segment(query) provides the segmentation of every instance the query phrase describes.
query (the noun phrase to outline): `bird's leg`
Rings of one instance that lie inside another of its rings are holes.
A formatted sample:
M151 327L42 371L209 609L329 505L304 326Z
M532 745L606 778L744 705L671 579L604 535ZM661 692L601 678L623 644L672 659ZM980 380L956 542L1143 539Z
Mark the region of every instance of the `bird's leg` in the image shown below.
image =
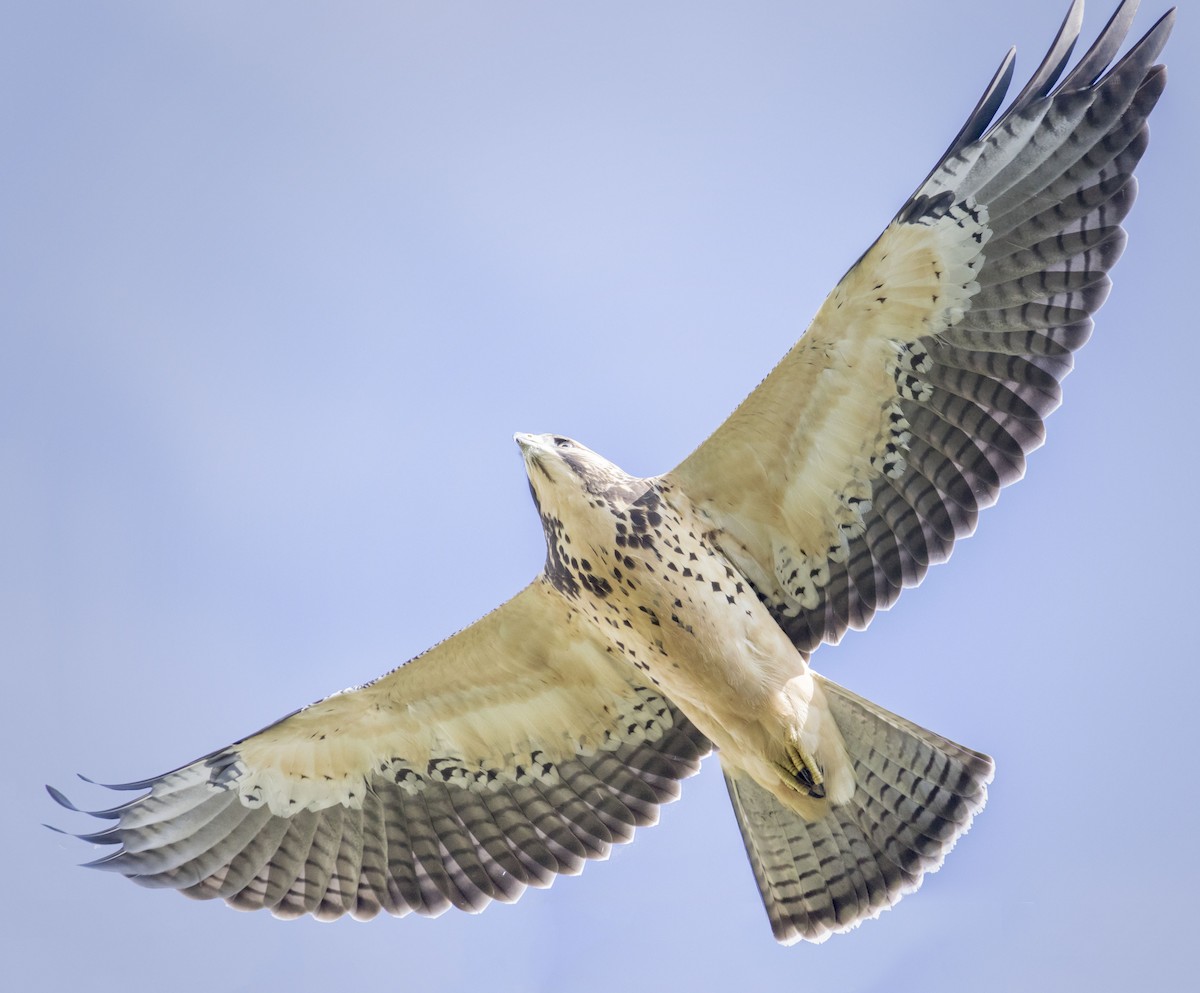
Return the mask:
M785 741L785 762L778 764L785 774L785 779L799 791L818 799L824 798L826 794L822 769L805 747L799 733L790 733Z

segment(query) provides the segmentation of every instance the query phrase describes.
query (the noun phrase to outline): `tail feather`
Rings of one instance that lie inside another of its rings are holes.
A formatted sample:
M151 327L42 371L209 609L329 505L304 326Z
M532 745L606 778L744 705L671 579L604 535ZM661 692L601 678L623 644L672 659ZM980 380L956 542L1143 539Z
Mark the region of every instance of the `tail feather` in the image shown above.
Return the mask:
M994 767L991 759L926 730L818 676L820 685L844 742L855 777L855 792L845 804L826 803L823 817L809 822L738 768L725 766L726 781L760 891L776 938L787 945L801 938L818 942L876 916L919 886L925 873L935 871L984 803Z

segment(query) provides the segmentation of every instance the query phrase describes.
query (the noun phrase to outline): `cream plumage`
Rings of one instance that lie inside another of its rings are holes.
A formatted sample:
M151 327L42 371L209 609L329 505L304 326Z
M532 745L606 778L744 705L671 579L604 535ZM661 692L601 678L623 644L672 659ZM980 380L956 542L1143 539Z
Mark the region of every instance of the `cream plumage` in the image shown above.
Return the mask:
M1012 73L1011 52L945 156L822 306L805 335L716 433L670 474L635 479L575 442L555 436L519 436L547 541L547 568L523 592L476 624L369 685L335 695L174 772L125 787L140 796L98 815L116 823L85 839L121 847L96 863L142 882L288 916L476 910L578 869L649 822L716 745L765 905L779 941L820 940L881 912L937 867L985 801L992 761L887 712L811 672L808 655L889 606L975 526L978 512L1020 475L1109 284L1107 273L1125 244L1120 225L1137 188L1131 172L1147 146L1146 120L1166 81L1155 61L1172 26L1168 14L1110 70L1136 6L1125 2L1084 57L1063 77L1083 14L1078 1L1033 79L993 124Z

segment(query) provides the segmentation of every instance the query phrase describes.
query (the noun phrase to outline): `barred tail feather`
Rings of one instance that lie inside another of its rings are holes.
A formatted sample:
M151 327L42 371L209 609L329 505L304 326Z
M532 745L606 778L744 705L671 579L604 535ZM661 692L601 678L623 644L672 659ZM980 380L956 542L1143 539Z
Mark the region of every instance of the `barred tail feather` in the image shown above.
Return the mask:
M857 785L848 803L827 805L825 816L809 823L742 771L727 765L723 771L750 860L776 939L787 945L801 939L818 942L876 916L919 886L925 873L936 870L982 806L995 768L991 759L911 723L825 679L818 678L850 757Z

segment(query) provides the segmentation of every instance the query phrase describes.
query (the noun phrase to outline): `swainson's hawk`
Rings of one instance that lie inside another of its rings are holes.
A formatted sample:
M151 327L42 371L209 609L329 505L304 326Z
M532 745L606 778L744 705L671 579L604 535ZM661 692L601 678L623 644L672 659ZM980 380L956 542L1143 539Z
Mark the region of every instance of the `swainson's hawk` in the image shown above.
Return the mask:
M985 802L993 761L888 712L811 671L809 654L866 625L974 529L979 511L1019 478L1110 284L1107 273L1125 245L1121 221L1135 200L1134 168L1148 145L1146 120L1165 86L1165 70L1155 63L1174 21L1168 13L1111 68L1136 6L1123 2L1092 48L1063 76L1083 17L1076 0L1044 61L1011 105L996 118L1013 71L1011 51L945 155L823 304L804 336L726 422L675 470L653 478L635 478L573 440L551 435L517 435L548 544L545 569L517 596L469 628L368 685L338 693L174 772L118 787L139 795L97 815L115 823L85 840L121 847L94 863L144 883L286 916L437 914L451 906L474 911L579 869L649 823L716 746L754 873L777 940L822 940L890 907L942 861Z

